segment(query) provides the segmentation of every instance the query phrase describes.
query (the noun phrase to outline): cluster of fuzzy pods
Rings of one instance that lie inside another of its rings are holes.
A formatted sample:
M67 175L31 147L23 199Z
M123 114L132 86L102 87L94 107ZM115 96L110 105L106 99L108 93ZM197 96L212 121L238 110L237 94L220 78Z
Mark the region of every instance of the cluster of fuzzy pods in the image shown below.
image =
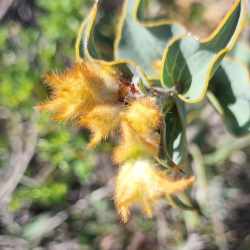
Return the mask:
M157 165L154 159L159 156L160 137L160 127L162 119L162 114L153 96L146 96L136 89L134 85L124 80L121 73L115 67L89 60L81 60L71 68L62 73L54 73L47 75L45 80L52 92L50 100L38 106L38 109L47 111L51 113L53 118L58 121L73 121L77 126L87 128L92 132L92 137L88 147L93 147L111 134L120 134L120 139L118 145L114 148L113 155L113 160L119 167L118 175L116 179L115 199L115 203L119 213L124 223L128 220L130 209L132 205L136 204L140 205L144 212L149 218L152 214L152 209L155 202L161 198L182 191L191 185L195 181L193 177L185 179L175 180L171 178L162 170Z

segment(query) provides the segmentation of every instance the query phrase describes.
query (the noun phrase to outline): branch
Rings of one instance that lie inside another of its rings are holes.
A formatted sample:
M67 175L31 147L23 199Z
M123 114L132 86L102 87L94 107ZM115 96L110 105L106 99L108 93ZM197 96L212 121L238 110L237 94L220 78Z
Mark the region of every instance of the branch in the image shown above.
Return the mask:
M9 122L10 126L8 130L9 134L11 152L10 154L9 161L6 165L2 170L0 174L0 207L5 206L9 202L11 195L20 181L23 176L26 169L27 169L28 165L34 154L35 149L37 141L37 130L35 126L35 120L36 114L34 113L31 121L27 122L21 122L21 118L17 116L13 116L13 114L9 113L6 118ZM5 113L8 114L8 112Z

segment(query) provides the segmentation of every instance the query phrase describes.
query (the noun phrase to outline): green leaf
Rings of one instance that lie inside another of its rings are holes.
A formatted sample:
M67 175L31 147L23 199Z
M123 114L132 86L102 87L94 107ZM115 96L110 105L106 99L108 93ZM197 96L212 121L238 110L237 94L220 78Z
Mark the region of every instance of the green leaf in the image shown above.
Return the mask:
M151 21L145 22L138 19L138 15L142 13L141 12L143 7L143 1L138 0L135 5L135 0L125 0L123 7L122 16L119 23L117 37L115 43L115 59L132 61L141 67L145 73L149 78L159 78L159 71L158 66L167 43L170 39L177 35L184 34L184 28L178 24L172 23L166 20Z
M113 46L115 37L115 25L118 14L117 8L112 8L107 12L105 5L111 0L104 1L95 1L92 7L87 16L84 20L79 30L77 39L76 44L76 55L77 59L81 58L85 58L99 60L103 60L107 62L113 61L114 57L114 50Z
M116 20L115 13L107 15L101 1L96 1L88 15L85 19L80 28L77 39L75 48L76 50L76 59L80 61L83 57L89 60L96 60L97 62L117 68L126 75L129 75L132 80L133 75L139 89L143 92L145 91L144 86L150 86L149 82L145 75L137 65L133 62L125 60L115 60L113 53L114 49L112 45L108 50L106 44L111 42L109 41L105 41L104 35L97 31L102 27L109 26ZM104 21L104 15L108 16ZM107 56L107 52L109 52L109 56ZM113 18L109 16L114 16ZM101 44L104 45L104 46L99 45Z
M210 101L223 118L225 122L225 124L229 131L238 136L243 135L246 133L250 132L250 82L249 73L246 67L241 63L231 59L224 59L215 74L211 81L210 91L212 91L208 95Z
M244 42L238 42L233 51L232 52L233 57L234 57L240 60L246 64L250 67L250 48L248 44Z
M190 103L200 102L205 97L209 82L224 56L232 49L242 29L247 11L246 4L246 0L236 0L236 1L232 8L218 27L207 39L201 41L189 35L180 37L172 40L167 47L164 54L161 76L162 85L167 88L175 87L179 94L179 98Z
M166 148L167 158L170 159L177 165L181 164L186 158L187 154L186 140L185 125L185 121L186 113L185 106L183 102L179 100L175 100L170 109L166 112L165 119L166 128L165 132L166 144Z
M93 58L98 58L98 53L96 47L95 41L93 35L93 28L95 24L97 16L98 4L98 2L95 2L87 17L84 20L79 30L76 42L75 49L76 59L78 60L82 58L90 58L95 57Z

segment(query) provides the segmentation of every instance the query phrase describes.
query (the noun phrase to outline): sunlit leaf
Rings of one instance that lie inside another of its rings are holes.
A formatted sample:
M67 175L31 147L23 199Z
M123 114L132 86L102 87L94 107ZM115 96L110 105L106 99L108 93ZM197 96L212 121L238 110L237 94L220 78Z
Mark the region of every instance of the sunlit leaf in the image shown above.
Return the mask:
M93 6L88 15L84 20L79 30L75 48L76 52L76 59L94 57L96 58L98 53L96 49L96 46L93 38L92 31L94 25L96 21L97 12L98 8L98 2L96 2Z
M243 42L238 42L233 51L232 50L232 54L235 58L239 59L250 67L250 47L247 43Z
M102 26L108 26L112 24L117 17L111 17L112 13L107 14L100 1L96 1L89 14L85 19L80 28L77 39L75 48L76 50L76 59L81 60L82 58L86 58L89 60L96 60L100 63L112 66L118 68L122 74L128 76L132 79L133 76L133 83L143 92L145 91L144 86L148 86L150 85L144 73L138 65L131 61L125 60L118 60L114 59L113 50L113 44L107 50L107 46L100 46L100 44L110 43L110 41L104 41L104 37L100 33L98 34L97 30L100 30ZM102 22L104 14L108 16L105 20L105 24ZM109 55L106 54L110 51Z
M236 135L242 135L250 131L250 82L249 73L246 67L242 64L234 60L224 59L219 68L212 79L210 89L211 93L208 94L209 99L221 115L222 116L229 131Z
M115 47L115 59L121 59L130 60L134 62L140 66L150 78L159 78L159 74L157 68L157 63L162 57L162 55L168 41L175 36L185 33L184 28L177 24L164 20L147 22L143 22L138 19L138 13L140 13L144 1L125 0L124 2L122 14L118 28L118 32Z
M192 103L201 101L205 96L209 81L218 67L220 62L223 58L233 47L242 29L247 11L246 6L246 0L237 0L222 22L214 32L208 38L203 41L198 40L190 35L180 37L171 41L166 50L163 59L163 64L161 76L162 85L168 88L175 87L179 94L179 97L184 101Z

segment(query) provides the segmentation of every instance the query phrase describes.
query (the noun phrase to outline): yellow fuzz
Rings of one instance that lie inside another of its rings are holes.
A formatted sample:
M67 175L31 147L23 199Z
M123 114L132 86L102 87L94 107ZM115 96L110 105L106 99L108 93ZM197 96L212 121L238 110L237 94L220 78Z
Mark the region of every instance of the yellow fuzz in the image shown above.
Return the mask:
M121 133L122 131L121 141L119 146L115 148L113 156L114 161L119 164L131 159L134 159L145 156L149 157L158 155L160 140L160 136L158 130L161 118L161 114L156 104L154 99L149 97L140 98L130 103L123 113L121 115L122 124L121 125Z
M113 67L104 64L91 61L83 61L83 60L61 74L56 73L47 75L45 80L52 91L52 98L47 102L37 107L40 110L45 110L53 113L53 118L60 121L71 120L75 121L81 126L90 129L93 135L89 147L93 147L104 138L108 136L112 130L116 129L122 120L122 145L118 147L115 153L115 160L119 163L131 158L141 156L142 154L157 155L159 142L159 135L155 132L158 127L161 115L159 110L153 98L141 98L134 100L126 107L125 102L122 104L125 97L122 93L121 89L127 84L122 81L120 73Z
M55 73L48 75L45 79L48 85L52 90L52 98L46 103L42 104L37 108L40 110L45 110L53 113L56 120L60 120L79 119L80 116L84 115L97 105L117 102L119 97L119 88L118 79L114 70L107 66L105 66L89 61L83 61L76 64L71 68L60 74Z
M157 156L158 154L159 145L160 139L159 135L157 133L153 134L152 133L150 137L143 137L126 122L122 122L121 125L121 130L122 134L120 144L114 149L113 156L113 161L119 164L131 159L135 159L144 156Z
M141 98L135 101L130 104L127 110L124 114L124 118L130 125L135 131L141 134L149 134L154 130L158 128L160 122L161 116L161 114L159 109L155 102L154 98L147 97L145 98Z
M194 181L194 177L178 180L172 180L162 171L156 168L150 160L144 159L140 159L135 161L130 161L121 166L116 180L115 201L117 209L123 221L127 222L130 212L130 208L135 204L139 204L146 216L151 217L152 215L152 209L155 203L159 198L168 196L177 192L181 192L190 186Z
M117 105L98 105L90 111L87 115L82 117L80 120L80 125L85 127L89 129L93 134L93 136L88 146L93 147L97 145L102 139L107 137L110 133L110 132L114 130L119 126L120 118L120 114L121 106Z
M162 66L162 61L161 60L157 60L153 62L153 67L155 71L156 75L160 75L161 70Z

